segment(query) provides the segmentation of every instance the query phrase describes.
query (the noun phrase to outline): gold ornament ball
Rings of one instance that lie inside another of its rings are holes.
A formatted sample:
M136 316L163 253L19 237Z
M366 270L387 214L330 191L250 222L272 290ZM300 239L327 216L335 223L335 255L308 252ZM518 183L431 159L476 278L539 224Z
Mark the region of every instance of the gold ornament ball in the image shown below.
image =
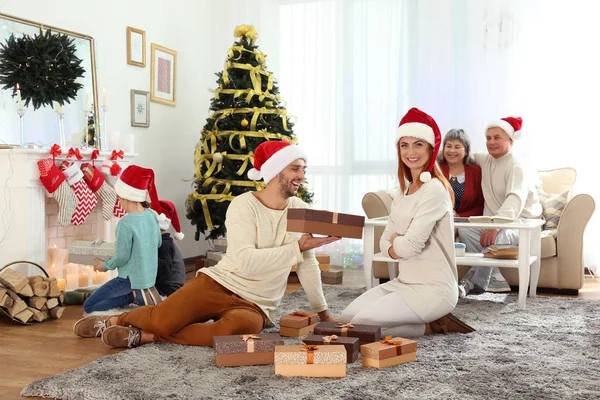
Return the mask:
M213 160L218 163L221 163L223 160L223 155L220 153L217 153L213 154Z
M247 127L249 123L247 119L243 119L241 122L242 127Z

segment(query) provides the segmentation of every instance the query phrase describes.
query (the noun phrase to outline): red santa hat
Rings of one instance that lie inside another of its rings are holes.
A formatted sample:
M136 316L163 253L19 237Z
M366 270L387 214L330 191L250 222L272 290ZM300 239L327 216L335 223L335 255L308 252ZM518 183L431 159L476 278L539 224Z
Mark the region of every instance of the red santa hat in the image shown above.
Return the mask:
M125 168L114 186L116 192L119 197L132 201L139 202L147 201L147 198L150 197L150 206L153 210L160 209L159 201L155 185L154 172L155 171L135 165L131 165Z
M181 230L180 224L178 216L175 205L172 202L164 200L159 200L160 208L158 209L154 209L158 215L158 219L159 225L161 230L168 230L171 225L174 229L177 232L173 235L176 240L181 240L185 237Z
M254 168L250 169L247 174L249 179L256 180L263 179L266 185L269 182L289 165L289 164L298 159L303 159L306 163L307 157L304 151L298 145L292 145L286 141L265 141L258 146L254 153Z
M489 128L497 127L505 131L508 136L512 139L517 139L521 137L522 118L518 117L507 117L496 120L489 123L486 128L486 133Z
M441 140L441 133L437 124L433 118L424 112L416 108L411 108L401 120L397 129L396 138L396 144L403 137L413 137L424 140L433 147L433 153L429 164L426 170L420 174L419 179L424 183L431 181L431 174L439 151Z

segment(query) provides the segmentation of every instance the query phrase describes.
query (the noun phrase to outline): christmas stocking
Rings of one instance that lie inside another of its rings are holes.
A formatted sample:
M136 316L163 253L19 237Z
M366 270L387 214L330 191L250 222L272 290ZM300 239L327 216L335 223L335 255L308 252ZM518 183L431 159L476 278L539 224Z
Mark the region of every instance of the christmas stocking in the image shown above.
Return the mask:
M94 166L89 163L85 163L81 165L81 170L83 173L83 178L89 187L99 200L102 200L102 215L105 220L110 220L111 216L114 215L121 218L126 213L122 208L118 201L115 189L106 183L103 174Z
M77 226L82 224L94 209L96 207L98 200L83 179L83 174L76 164L65 160L61 165L61 169L66 177L69 184L75 193L78 201L77 206L71 220L72 224Z
M105 178L108 183L113 187L121 173L122 169L120 165L116 162L119 158L123 159L124 153L121 149L118 153L116 150L113 150L111 155L108 159L104 161L101 167L101 171Z
M77 197L66 181L66 178L62 172L57 168L52 159L45 159L37 162L40 173L40 181L51 195L55 198L59 206L58 217L58 221L61 226L69 226L73 215L77 206Z

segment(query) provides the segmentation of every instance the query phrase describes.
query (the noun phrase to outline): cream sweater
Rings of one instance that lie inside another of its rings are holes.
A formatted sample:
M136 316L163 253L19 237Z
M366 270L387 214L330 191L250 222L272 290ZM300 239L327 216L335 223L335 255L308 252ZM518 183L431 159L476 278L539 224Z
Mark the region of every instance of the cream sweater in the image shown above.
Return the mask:
M523 218L540 218L542 214L542 209L531 173L510 153L496 159L487 153L474 153L475 162L482 168L482 189L484 197L484 216L500 216L514 219Z
M314 250L300 252L298 241L300 233L287 232L287 208L309 208L308 204L296 197L288 199L288 206L283 210L274 210L266 207L250 191L236 197L231 203L226 215L227 241L228 245L226 254L216 266L200 269L198 273L205 273L216 281L242 298L254 303L262 309L270 322L274 324L274 312L279 305L286 289L287 279L293 265L297 265L296 272L314 312L321 312L328 308L323 294L321 276Z
M389 221L381 237L380 244L381 252L387 255L392 244L396 255L400 256L398 277L381 286L387 290L398 292L407 303L424 322L430 322L439 318L452 311L456 305L458 298L458 279L455 261L453 230L453 214L450 196L444 185L436 177L409 196L400 192L392 203ZM394 240L393 245L389 239L394 232L401 235Z

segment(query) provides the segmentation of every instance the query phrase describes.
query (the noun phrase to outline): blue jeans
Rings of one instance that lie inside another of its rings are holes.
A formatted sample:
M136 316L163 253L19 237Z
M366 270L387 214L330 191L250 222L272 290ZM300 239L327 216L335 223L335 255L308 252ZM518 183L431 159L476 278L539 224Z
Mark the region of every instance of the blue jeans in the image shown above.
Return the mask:
M83 306L85 313L89 313L97 311L104 311L120 307L126 306L134 302L134 297L129 278L123 278L117 277L111 280L110 280L99 288L86 300ZM139 293L136 293L138 298L140 298Z

